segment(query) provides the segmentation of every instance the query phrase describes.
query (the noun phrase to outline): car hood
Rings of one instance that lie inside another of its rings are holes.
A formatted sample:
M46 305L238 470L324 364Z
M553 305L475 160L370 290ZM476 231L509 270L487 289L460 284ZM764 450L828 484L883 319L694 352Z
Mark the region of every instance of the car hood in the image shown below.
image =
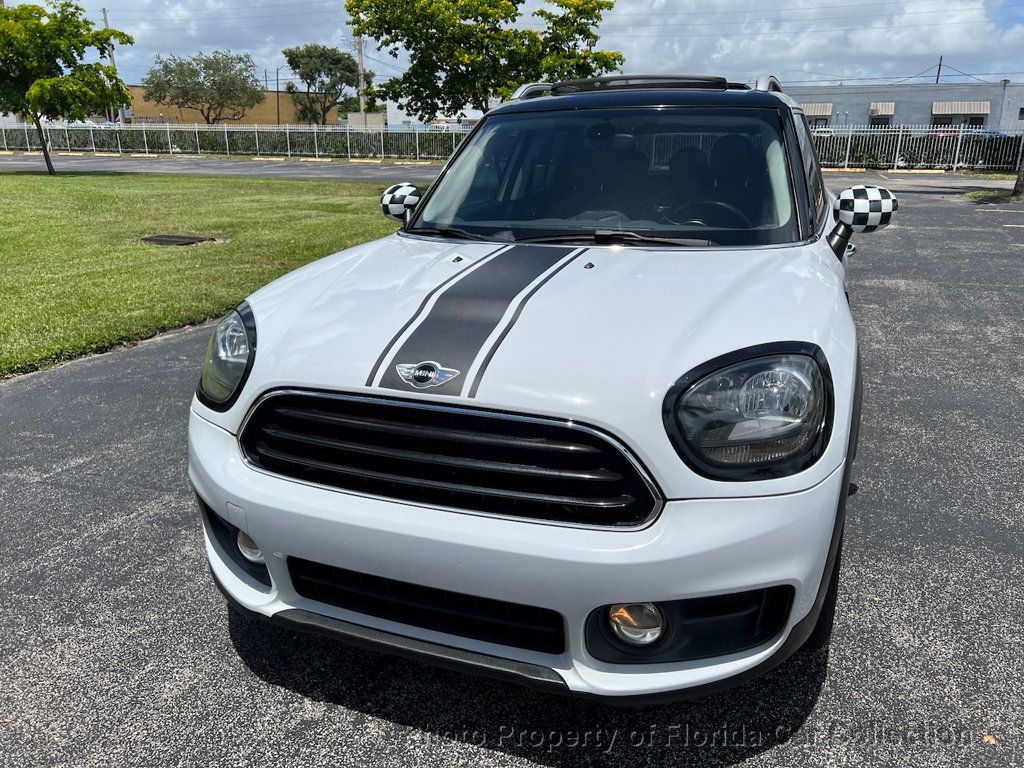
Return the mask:
M576 419L615 432L641 456L669 448L660 419L666 390L684 373L711 358L756 344L790 340L816 343L830 359L853 361L856 343L840 276L828 261L835 261L827 247L803 246L747 249L515 246L394 235L317 261L263 288L249 299L258 329L257 357L243 396L221 424L235 430L255 396L271 388L299 387L421 399ZM443 373L425 388L403 379L398 367L433 362ZM657 432L658 440L638 446L637 432ZM852 379L852 362L834 373ZM447 382L436 383L446 372L458 371Z

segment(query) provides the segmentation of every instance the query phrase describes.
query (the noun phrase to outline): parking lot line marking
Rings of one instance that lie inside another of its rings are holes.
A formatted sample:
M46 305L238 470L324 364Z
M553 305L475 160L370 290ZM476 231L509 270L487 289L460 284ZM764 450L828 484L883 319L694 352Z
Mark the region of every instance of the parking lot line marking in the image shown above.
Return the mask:
M1024 224L1004 224L1001 226L1007 227L1024 228Z
M979 211L982 212L989 212L1012 213L1024 213L1024 208L1018 209L1007 209L985 208L980 208Z

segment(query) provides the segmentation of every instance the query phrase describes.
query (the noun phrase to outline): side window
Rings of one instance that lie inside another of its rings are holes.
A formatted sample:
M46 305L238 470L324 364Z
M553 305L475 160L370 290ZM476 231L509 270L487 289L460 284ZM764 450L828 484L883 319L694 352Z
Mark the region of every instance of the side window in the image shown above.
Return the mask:
M826 212L827 202L827 197L813 143L807 124L805 116L799 113L794 113L795 125L809 193L814 210L816 224L820 225Z

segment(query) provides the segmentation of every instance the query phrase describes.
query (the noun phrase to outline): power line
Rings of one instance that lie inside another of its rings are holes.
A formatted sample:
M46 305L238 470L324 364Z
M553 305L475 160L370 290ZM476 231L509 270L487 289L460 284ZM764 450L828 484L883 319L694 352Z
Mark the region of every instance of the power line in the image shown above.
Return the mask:
M665 28L683 27L728 26L747 25L753 23L791 23L808 21L819 22L826 22L864 19L862 14L851 16L826 16L799 18L784 18L743 20L733 21L703 21L680 23L653 22L640 24L610 24L612 29L622 28L631 29L655 26ZM264 19L273 19L300 16L306 18L321 16L336 18L340 15L335 8L315 11L301 11L252 15L245 15L245 20ZM187 21L210 22L225 19L235 19L236 15L230 14L226 16L174 16L166 21L182 22ZM927 15L950 12L948 8L921 11L909 11L898 14L901 16L916 15ZM132 12L124 12L127 21L148 21L150 16L147 12L134 11L146 18L132 19ZM1024 2L1004 4L1001 8L1013 8L1024 7ZM851 8L882 5L876 2L859 5L854 4L844 7ZM610 26L602 22L600 29L605 32ZM543 25L525 27L531 29L544 29ZM166 11L173 14L178 12Z
M980 82L988 84L993 84L988 81L981 79L981 78L971 74L963 72L947 64L946 63L945 67L954 71L964 76L972 78Z
M604 36L613 39L643 39L647 40L666 38L678 39L683 38L704 38L708 37L723 38L761 36L776 36L783 35L787 36L836 32L859 32L876 30L893 31L918 28L986 24L995 24L990 19L971 21L936 22L927 24L893 25L873 27L859 25L852 27L848 27L813 29L793 29L747 32L730 32L722 34L673 34L659 35L655 34L639 35L622 35L614 33ZM1012 18L1005 21L1024 21L1024 18Z
M925 24L895 25L884 27L867 27L862 24L850 27L811 29L793 29L744 32L684 34L667 34L623 35L614 33L604 36L614 39L654 39L669 38L676 39L687 38L773 36L803 34L816 34L834 32L853 32L879 30L891 31L895 30L953 26L961 26L996 23L986 19L985 20L937 22ZM232 25L232 30L247 29L253 30L309 28L310 24L284 24ZM198 27L190 26L187 31L223 31L224 26ZM124 29L151 29L153 26L143 27L120 24ZM1024 21L1024 18L1011 18L1004 21Z
M715 11L686 10L682 11L663 11L658 10L644 11L606 11L602 16L640 16L647 17L664 13L665 16L716 15L738 14L783 11L818 10L830 8L840 8L844 9L853 7L884 6L892 7L894 3L890 2L874 2L858 4L842 3L812 6L783 6ZM949 0L903 0L903 4L929 3L940 2L948 5Z
M926 69L916 74L909 77L894 81L889 84L893 85L908 81L916 78L928 73L932 70L936 68L936 65L932 65Z
M654 26L662 28L704 26L719 26L773 23L818 22L826 22L848 20L863 20L863 14L850 16L827 16L796 18L756 19L748 19L736 21L715 21L676 23L652 22L648 24L624 25L629 28L645 27ZM949 14L950 8L943 8L923 11L910 11L898 13L899 17L912 15ZM1024 3L1007 3L1000 8L1011 8L1024 7ZM605 30L607 25L601 24L600 29ZM858 7L853 4L845 7ZM616 28L623 25L615 25Z
M891 2L839 3L811 6L782 6L727 10L698 10L676 11L655 10L645 11L606 11L602 16L615 18L620 17L641 16L647 18L654 16L687 16L728 15L770 12L808 11L835 8L847 9L857 7L892 6ZM278 7L311 6L325 6L338 7L338 0L300 0L293 2L253 3L207 8L196 6L183 6L180 10L192 12L204 12L217 13L223 11L246 10L252 9L267 10ZM107 9L113 12L151 15L156 14L174 14L180 12L176 9L155 9L143 11L136 7L113 7ZM947 4L949 0L904 0L904 4L934 3L938 2Z

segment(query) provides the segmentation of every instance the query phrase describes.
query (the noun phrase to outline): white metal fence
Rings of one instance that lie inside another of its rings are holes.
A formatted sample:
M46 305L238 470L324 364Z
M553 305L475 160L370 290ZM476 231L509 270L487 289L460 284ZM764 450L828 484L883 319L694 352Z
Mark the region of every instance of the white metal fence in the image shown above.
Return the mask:
M361 130L319 126L149 125L108 127L86 125L48 126L44 129L51 152L70 151L130 154L203 154L329 158L445 159L453 152L468 131ZM1005 132L962 126L905 126L883 127L852 126L811 130L823 166L834 167L1013 170L1019 167L1024 149L1024 130ZM0 149L27 151L41 149L34 125L9 125L0 127ZM653 155L665 154L656 147L651 149Z
M1004 132L962 125L958 126L910 126L870 127L858 126L811 129L821 164L826 167L858 167L896 169L963 169L1012 170L1019 167L1024 147L1024 131Z
M51 152L93 152L127 154L161 154L271 156L329 158L368 158L447 159L469 130L439 131L390 131L339 128L335 126L289 126L195 125L148 124L125 126L96 126L92 125L44 126L44 133ZM34 125L0 125L0 148L7 150L36 151L41 149L39 137Z

